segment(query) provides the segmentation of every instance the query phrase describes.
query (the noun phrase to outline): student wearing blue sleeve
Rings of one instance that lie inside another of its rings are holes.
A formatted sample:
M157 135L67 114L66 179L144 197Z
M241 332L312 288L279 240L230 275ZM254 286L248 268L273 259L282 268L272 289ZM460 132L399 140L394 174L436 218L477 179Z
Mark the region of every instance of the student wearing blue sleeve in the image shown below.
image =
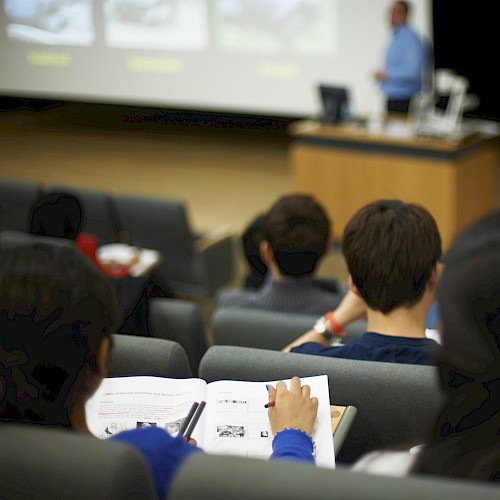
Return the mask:
M118 318L118 305L112 286L104 275L85 257L76 248L36 242L13 247L2 246L0 253L0 421L49 425L89 434L85 410L87 400L93 395L105 376L112 351L112 337ZM270 400L274 404L269 411L271 428L275 437L273 458L285 458L309 462L313 461L311 435L317 412L317 399L310 397L309 388L300 384L300 379L296 378L288 391L284 383L278 383L276 389L270 388ZM159 498L165 498L173 475L189 455L200 451L194 444L170 435L162 429L150 427L135 429L116 434L112 439L126 443L140 451L150 465L154 477Z
M314 443L311 437L313 433L318 407L318 399L310 396L310 387L306 385L302 386L299 377L292 377L289 390L283 381L276 383L276 388L269 386L269 418L272 432L274 436L273 443L273 452L271 458L284 458L289 460L314 463Z
M311 437L316 419L318 404L317 398L310 398L310 388L306 385L302 386L299 377L292 377L289 391L284 382L278 382L277 387L269 386L269 399L273 406L269 408L269 416L272 432L274 436L272 459L282 459L299 462L314 463L314 443ZM150 427L143 429L135 429L121 432L114 435L111 439L125 443L135 447L144 455L150 466L154 476L159 498L165 498L170 483L175 473L188 456L201 450L192 444L188 444L180 437L173 438L163 430L156 427Z
M410 2L400 1L392 2L390 9L389 20L392 30L392 36L386 50L384 67L374 72L374 77L387 99L387 112L408 112L411 97L422 89L423 81L428 72L428 47L414 30L407 23L410 10Z

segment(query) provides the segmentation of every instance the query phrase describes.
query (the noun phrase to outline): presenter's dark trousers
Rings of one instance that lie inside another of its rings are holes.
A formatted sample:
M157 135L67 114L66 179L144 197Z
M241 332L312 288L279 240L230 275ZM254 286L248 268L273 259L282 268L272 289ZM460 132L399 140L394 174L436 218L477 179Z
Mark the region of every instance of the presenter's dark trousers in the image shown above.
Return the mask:
M402 113L407 114L409 109L410 101L410 99L393 99L389 98L387 101L387 112L392 113Z

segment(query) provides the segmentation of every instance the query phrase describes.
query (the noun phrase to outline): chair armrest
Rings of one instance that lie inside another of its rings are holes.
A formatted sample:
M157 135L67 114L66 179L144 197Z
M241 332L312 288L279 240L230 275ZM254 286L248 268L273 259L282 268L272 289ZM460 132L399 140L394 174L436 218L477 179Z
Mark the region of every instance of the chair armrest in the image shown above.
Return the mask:
M342 407L332 406L332 422L333 434L334 448L335 456L337 457L349 432L357 413L357 407L350 405L345 407L343 413L339 416L338 420L334 422L334 418L335 412L338 408L344 408Z
M206 251L210 247L215 246L219 244L223 241L233 237L236 233L230 230L230 225L226 225L214 229L197 237L193 243L193 248L195 253L201 253Z
M196 248L197 250L195 254L200 264L200 268L205 276L205 280L210 297L218 289L232 280L234 273L234 253L233 236L228 233L223 234L223 231L210 232L210 237L203 237L203 241Z

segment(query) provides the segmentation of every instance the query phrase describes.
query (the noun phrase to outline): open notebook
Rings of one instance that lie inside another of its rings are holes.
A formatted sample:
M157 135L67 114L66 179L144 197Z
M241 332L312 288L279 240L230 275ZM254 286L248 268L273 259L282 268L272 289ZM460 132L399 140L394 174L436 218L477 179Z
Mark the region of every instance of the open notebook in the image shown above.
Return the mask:
M89 430L98 437L105 438L123 430L149 425L160 426L175 437L194 402L206 401L205 410L192 436L207 453L232 454L266 459L271 455L272 435L265 405L268 401L266 383L275 385L276 381L262 382L228 381L217 381L209 383L201 379L176 379L142 377L105 378L94 396L87 402L86 411ZM311 396L316 396L319 401L318 414L313 437L316 444L316 464L325 467L335 467L329 394L327 375L301 378L302 383L311 386Z

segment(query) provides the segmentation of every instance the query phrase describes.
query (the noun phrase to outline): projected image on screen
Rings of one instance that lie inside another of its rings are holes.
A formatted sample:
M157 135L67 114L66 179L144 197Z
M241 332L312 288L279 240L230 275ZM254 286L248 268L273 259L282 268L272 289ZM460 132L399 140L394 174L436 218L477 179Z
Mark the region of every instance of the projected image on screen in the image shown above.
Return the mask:
M84 46L90 45L94 39L94 29L92 19L92 0L3 0L8 23L6 28L8 37L12 39L41 44L79 45Z
M208 43L207 0L106 0L105 5L105 20L106 42L108 46L115 47L149 49L190 50L204 49Z
M336 13L336 2L321 0L214 0L215 36L218 49L230 52L257 53L270 53L291 52L301 54L325 54L333 52L336 47L335 19Z
M379 87L371 75L378 66L391 31L387 21L388 0L44 0L0 0L0 95L105 102L194 110L299 117L317 117L323 110L317 88L320 83L347 88L349 92L349 111L352 116L369 115L380 103ZM431 0L413 0L413 23L419 33L431 33Z

